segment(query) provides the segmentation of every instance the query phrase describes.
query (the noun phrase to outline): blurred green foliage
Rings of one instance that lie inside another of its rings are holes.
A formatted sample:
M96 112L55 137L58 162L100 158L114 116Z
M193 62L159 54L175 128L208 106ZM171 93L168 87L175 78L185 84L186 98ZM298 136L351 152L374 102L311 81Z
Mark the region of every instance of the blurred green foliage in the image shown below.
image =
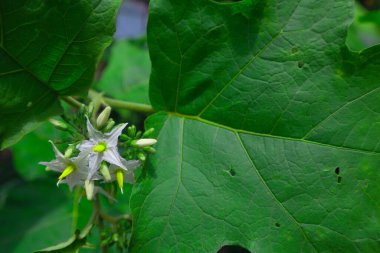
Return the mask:
M13 163L18 173L23 179L28 181L33 180L39 178L46 177L47 173L44 166L38 164L39 162L44 161L49 161L54 159L54 153L52 149L52 145L47 140L53 140L58 143L62 142L70 136L65 132L59 131L52 126L49 122L42 123L36 130L28 134L19 142L11 148L13 156Z
M380 10L376 10L370 11L366 10L365 8L358 4L355 9L355 17L354 21L350 27L348 32L347 39L347 44L351 50L356 51L360 51L364 49L375 45L380 43Z
M30 252L58 243L71 235L72 229L72 205L67 194L60 189L55 188L53 180L40 180L29 183L16 182L6 192L1 193L5 195L6 200L0 211L0 238L1 252L25 253Z
M128 101L149 104L148 88L150 69L150 64L149 55L147 49L142 46L125 40L121 40L114 43L111 49L110 56L106 68L103 73L101 78L94 86L95 89L105 92L105 95L118 99Z

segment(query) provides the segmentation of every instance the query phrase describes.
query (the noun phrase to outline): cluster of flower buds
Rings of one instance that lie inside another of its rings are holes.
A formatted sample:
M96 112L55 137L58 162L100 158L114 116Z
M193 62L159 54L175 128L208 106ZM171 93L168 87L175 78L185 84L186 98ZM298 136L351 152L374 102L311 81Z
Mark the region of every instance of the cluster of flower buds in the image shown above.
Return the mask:
M87 139L81 141L76 145L69 145L64 154L61 153L51 140L56 159L49 162L40 162L50 170L55 171L60 173L57 184L66 183L71 190L76 186L83 186L86 192L86 195L89 200L93 199L97 193L108 195L101 187L95 185L95 181L111 182L116 181L122 193L124 183L135 183L134 171L145 161L146 153L152 153L156 150L151 146L156 143L156 139L149 138L145 138L153 133L154 129L150 129L144 133L140 132L136 132L136 126L130 126L127 130L128 134L121 134L128 124L126 123L115 126L115 121L109 118L111 111L111 107L107 107L98 115L93 125L87 114L86 117ZM52 124L59 125L59 129L64 130L65 123L53 120ZM124 148L124 156L120 155L118 145ZM119 144L119 136L121 141Z

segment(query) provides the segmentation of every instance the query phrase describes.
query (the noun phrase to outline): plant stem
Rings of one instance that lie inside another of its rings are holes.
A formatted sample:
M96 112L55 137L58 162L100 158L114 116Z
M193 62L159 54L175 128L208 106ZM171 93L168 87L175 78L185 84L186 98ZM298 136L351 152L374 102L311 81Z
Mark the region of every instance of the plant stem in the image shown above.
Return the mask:
M72 218L73 216L72 225L72 232L76 232L75 231L77 228L79 213L79 200L81 193L81 189L78 187L76 187L74 191L73 205L73 209Z
M132 218L129 214L127 214L114 217L102 212L100 212L99 215L106 221L113 224L114 225L115 225L121 220L130 220L131 222Z
M116 108L123 109L145 113L150 114L155 112L155 111L150 105L132 102L130 102L114 99L103 97L102 102L107 105ZM89 96L92 97L100 96L100 95L97 91L90 90L89 92Z
M75 108L79 109L80 108L85 105L83 104L74 98L70 96L65 96L67 97L62 97L60 98L68 104L74 107Z
M102 245L102 243L104 238L102 234L104 227L103 223L103 219L100 214L101 212L101 208L99 199L98 197L93 200L93 207L96 213L98 214L97 219L97 223L99 232L100 242L101 252L103 253L107 253L108 250L106 245Z

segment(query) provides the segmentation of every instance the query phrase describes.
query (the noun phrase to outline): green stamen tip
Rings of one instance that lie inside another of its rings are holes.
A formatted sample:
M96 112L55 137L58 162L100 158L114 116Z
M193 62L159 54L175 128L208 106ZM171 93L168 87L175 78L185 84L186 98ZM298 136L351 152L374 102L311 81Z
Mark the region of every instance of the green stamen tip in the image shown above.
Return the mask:
M123 193L123 184L124 178L123 171L122 169L118 169L116 172L116 179L119 187L122 193Z
M99 144L93 147L93 151L96 152L100 153L105 151L107 148L106 144L102 143Z
M63 179L75 171L75 165L69 165L62 173L59 177L58 179L61 180Z

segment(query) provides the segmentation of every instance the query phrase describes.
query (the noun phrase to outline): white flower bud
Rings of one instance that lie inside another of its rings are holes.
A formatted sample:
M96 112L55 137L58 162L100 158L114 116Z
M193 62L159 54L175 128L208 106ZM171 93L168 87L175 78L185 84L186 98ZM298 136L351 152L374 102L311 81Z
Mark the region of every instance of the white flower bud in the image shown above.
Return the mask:
M155 139L141 139L137 140L134 144L135 146L143 148L144 147L145 147L153 145L157 143L157 140Z
M67 124L61 121L51 118L50 120L49 118L49 121L52 125L58 129L63 131L67 131L68 129L68 128Z
M75 150L75 145L69 145L69 146L66 150L64 154L65 159L66 158L70 158Z
M85 183L85 187L86 195L88 200L92 200L94 196L94 182L92 181L86 180Z
M99 129L103 127L107 122L109 118L111 111L111 107L107 106L99 115L97 119L96 124Z
M107 182L111 181L111 176L107 165L103 162L100 166L100 171L103 176L105 181Z

